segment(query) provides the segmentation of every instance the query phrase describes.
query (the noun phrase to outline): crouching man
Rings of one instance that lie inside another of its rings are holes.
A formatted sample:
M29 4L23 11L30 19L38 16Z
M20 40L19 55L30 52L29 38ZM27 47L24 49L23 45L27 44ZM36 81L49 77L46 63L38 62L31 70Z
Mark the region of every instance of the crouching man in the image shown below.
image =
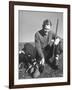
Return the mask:
M54 47L52 46L55 46L55 53L54 51L56 61L57 61L54 65L55 67L57 65L58 61L60 50L58 50L60 44L59 44L61 40L59 40L61 39L57 37L55 40L55 33L54 33L52 29L51 31L51 28L52 24L50 20L44 20L42 27L42 29L36 32L35 35L35 45L38 55L37 53L37 57L40 57L41 59L41 64L44 65L45 65L45 62L49 62L49 58L51 58L53 54L53 49Z

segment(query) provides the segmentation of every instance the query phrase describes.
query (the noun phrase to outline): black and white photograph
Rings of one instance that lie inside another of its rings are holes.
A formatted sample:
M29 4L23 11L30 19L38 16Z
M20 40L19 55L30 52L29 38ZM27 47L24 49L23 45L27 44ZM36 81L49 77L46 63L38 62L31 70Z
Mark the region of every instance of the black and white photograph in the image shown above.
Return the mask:
M68 85L70 82L70 56L69 58L70 52L70 47L69 49L70 41L70 21L69 12L70 14L70 9L69 5L50 4L35 3L21 2L10 2L10 40L13 42L10 42L10 52L11 50L10 57L10 69L12 72L10 71L10 87L37 87L45 86ZM11 18L12 15L15 16ZM12 62L12 66L11 64ZM12 79L12 83L11 81Z
M18 11L18 16L19 20L18 24L19 40L18 38L19 42L19 79L36 78L41 78L58 77L63 77L63 13L61 12L47 12L37 11L39 12L35 11L27 11L22 10Z

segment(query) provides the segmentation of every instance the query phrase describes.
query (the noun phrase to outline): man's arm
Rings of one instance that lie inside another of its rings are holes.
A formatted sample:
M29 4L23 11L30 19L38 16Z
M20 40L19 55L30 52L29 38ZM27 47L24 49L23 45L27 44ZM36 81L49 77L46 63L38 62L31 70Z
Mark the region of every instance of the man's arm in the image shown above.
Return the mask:
M49 34L49 38L48 45L52 46L53 42L54 44L55 37L55 33L52 31L50 31Z
M35 35L35 45L37 50L40 57L43 58L44 56L43 52L41 48L41 45L38 34L37 32Z
M42 50L41 45L38 34L37 32L35 35L35 46L39 56L40 56L42 60L42 64L44 64L45 59L44 61L44 55Z

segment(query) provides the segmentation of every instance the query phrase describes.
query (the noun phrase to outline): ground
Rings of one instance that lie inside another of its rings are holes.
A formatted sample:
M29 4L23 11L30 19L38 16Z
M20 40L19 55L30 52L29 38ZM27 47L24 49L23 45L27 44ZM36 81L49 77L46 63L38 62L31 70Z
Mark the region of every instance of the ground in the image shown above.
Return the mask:
M62 53L60 56L58 69L57 70L52 68L49 64L45 64L45 67L43 71L38 78L43 78L56 77L62 77L63 75L63 65L62 61L63 63L63 58ZM20 70L19 68L19 79L28 79L32 78L29 74L25 72L25 68L21 68Z
M45 66L44 71L43 69L43 74L42 72L38 78L44 78L57 77L62 77L63 75L63 53L62 53L59 58L59 61L58 70L53 69L50 65L46 63ZM20 70L19 68L19 79L28 79L32 78L29 74L25 72L25 68L21 68ZM19 43L19 50L20 50L24 47L24 43ZM33 42L32 45L34 45Z

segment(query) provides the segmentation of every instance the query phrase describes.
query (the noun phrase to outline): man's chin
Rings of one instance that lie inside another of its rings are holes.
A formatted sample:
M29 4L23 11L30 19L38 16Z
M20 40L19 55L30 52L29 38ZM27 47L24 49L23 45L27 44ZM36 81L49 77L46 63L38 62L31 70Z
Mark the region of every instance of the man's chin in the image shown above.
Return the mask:
M46 32L45 30L45 34L46 34L51 30L47 30Z

